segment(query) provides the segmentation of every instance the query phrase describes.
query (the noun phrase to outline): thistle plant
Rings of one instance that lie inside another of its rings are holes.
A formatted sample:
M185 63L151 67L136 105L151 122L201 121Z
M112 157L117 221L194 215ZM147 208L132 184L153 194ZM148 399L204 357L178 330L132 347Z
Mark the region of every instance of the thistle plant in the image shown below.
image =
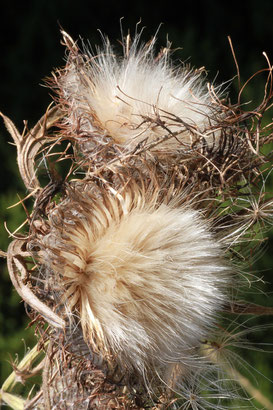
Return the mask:
M237 316L271 314L272 309L250 304L244 291L246 284L251 287L252 275L248 269L272 223L272 194L268 193L266 184L272 165L270 146L272 139L272 124L264 124L264 114L272 105L272 68L267 58L265 93L261 105L248 111L240 100L243 86L236 103L230 103L224 87L206 83L205 71L172 64L169 45L156 54L154 37L148 44L141 44L140 35L133 40L128 36L122 39L123 54L119 56L105 37L103 46L94 52L78 45L67 33L61 32L67 55L65 67L55 71L47 81L55 100L34 128L20 134L8 116L1 115L16 145L19 171L33 203L33 210L26 210L27 218L23 233L15 232L7 253L7 262L11 280L16 290L27 305L38 335L37 345L2 386L1 400L13 408L42 409L144 409L178 409L229 408L240 395L237 373L229 353L229 345L241 339L248 330L237 323ZM41 353L42 382L39 391L20 398L12 394L16 371L24 378L38 371L31 365ZM42 183L45 172L48 176L47 184Z

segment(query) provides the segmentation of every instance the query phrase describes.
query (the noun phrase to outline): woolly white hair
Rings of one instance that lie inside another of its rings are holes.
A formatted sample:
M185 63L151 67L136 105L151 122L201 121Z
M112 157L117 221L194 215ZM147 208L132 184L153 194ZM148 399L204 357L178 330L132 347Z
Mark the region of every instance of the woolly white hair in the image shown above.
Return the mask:
M209 144L214 140L215 136L210 129L211 124L215 124L217 109L213 99L204 83L201 70L190 70L183 66L177 67L173 66L170 59L170 51L167 47L157 56L155 56L155 39L143 46L139 46L139 37L136 37L131 46L127 46L130 39L124 40L124 56L120 57L116 54L106 38L104 48L98 51L97 55L89 53L80 54L74 42L68 62L58 84L63 99L69 106L68 124L70 129L75 129L83 133L110 136L117 143L132 147L141 141L153 141L161 138L167 134L174 136L167 141L160 145L159 149L172 149L187 145L197 141L202 136ZM65 39L69 36L64 32Z
M195 360L196 350L210 330L218 311L226 300L225 290L228 284L229 271L222 259L220 246L213 238L208 225L202 218L199 213L184 206L179 208L168 204L157 204L142 194L130 191L121 196L114 196L109 193L99 200L87 194L77 193L77 204L67 200L60 204L51 217L51 232L44 240L45 258L49 261L54 271L58 274L65 289L62 300L70 311L79 316L86 341L96 350L106 355L112 355L129 368L136 368L143 374L151 365L161 369L168 363L181 363L187 368ZM56 211L62 219L55 225Z

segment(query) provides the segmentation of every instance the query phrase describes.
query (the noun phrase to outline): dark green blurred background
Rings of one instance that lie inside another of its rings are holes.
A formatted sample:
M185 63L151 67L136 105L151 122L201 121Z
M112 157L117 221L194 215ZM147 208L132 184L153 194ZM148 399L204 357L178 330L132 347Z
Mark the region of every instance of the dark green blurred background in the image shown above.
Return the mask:
M148 40L157 30L160 24L163 23L158 33L158 44L165 46L167 34L173 48L182 48L175 53L175 58L186 60L196 67L205 66L208 71L208 79L217 83L228 81L236 75L236 69L227 38L231 36L241 72L242 82L258 70L267 66L261 52L265 51L273 62L273 0L225 2L207 0L201 2L191 1L164 1L150 2L142 0L125 2L109 1L32 0L22 2L19 6L12 2L2 3L0 11L0 111L11 117L19 129L23 130L23 120L28 120L31 127L44 112L50 102L49 90L40 86L46 76L50 75L52 69L64 65L64 49L60 44L60 27L64 28L74 39L80 37L90 41L91 45L100 44L101 38L98 29L107 34L113 43L120 39L120 18L124 17L122 24L124 33L130 32L134 35L136 23L142 18L142 26L146 27L143 33L143 40ZM11 368L8 363L17 351L22 357L25 347L23 341L28 345L34 344L30 331L26 331L27 320L23 305L10 284L4 261L0 261L0 356L1 376L0 385ZM17 192L22 198L26 193L18 175L15 148L8 143L11 139L1 121L0 126L1 193L0 202L0 248L6 250L9 240L3 224L4 220L12 232L24 219L24 211L19 207L7 211L7 207L17 201ZM264 257L254 269L264 270L261 274L269 283L261 288L270 295L257 294L253 300L273 306L272 287L272 247L269 243L264 252ZM269 378L273 378L272 353L260 354L255 352L244 356L257 368ZM249 87L245 95L245 100L253 100L254 106L259 103L263 95L263 83L262 78ZM270 329L258 332L250 337L251 341L261 343L273 343L273 330ZM257 373L256 377L261 391L273 401L273 384L268 381ZM237 83L235 79L231 88L231 98L236 94ZM270 318L260 320L254 324L270 323ZM272 111L268 115L268 122L272 116Z

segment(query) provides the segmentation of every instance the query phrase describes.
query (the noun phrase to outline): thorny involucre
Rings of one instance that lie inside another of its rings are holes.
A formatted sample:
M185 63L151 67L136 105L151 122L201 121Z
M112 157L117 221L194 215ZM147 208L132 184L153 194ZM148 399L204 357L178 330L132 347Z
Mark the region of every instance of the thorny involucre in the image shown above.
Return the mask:
M205 83L203 71L172 65L168 47L155 54L155 39L141 46L139 37L123 39L123 56L118 56L106 40L96 54L80 49L67 33L63 32L63 41L67 48L67 62L64 68L55 72L48 83L56 95L55 104L30 132L20 135L11 121L2 114L3 119L17 146L19 168L23 181L35 200L29 220L29 232L13 240L7 252L10 277L19 294L32 309L33 320L42 328L47 323L47 331L41 333L39 344L45 351L43 381L39 394L22 402L29 408L99 408L224 408L227 399L235 399L235 389L230 383L231 369L228 361L222 360L222 347L229 342L230 330L222 324L221 313L232 315L270 313L266 308L242 302L240 289L244 287L242 259L248 260L263 230L272 224L272 198L264 192L265 175L270 171L271 164L260 148L271 141L270 125L266 131L262 128L262 118L271 101L272 72L269 64L264 100L257 109L247 112L239 104L231 105L222 93L221 89ZM44 188L39 183L40 165L47 161L51 180Z

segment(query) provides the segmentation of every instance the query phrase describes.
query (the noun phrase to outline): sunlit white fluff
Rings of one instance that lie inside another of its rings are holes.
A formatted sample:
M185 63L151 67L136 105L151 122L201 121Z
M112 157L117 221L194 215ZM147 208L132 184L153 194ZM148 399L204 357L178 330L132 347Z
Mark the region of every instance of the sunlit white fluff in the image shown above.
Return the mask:
M181 363L183 367L195 366L196 353L203 339L208 336L218 312L226 301L226 288L229 282L229 271L222 260L220 247L213 237L206 222L202 219L198 212L185 207L177 208L169 204L157 204L149 199L148 195L130 191L119 197L108 194L98 200L88 194L77 193L77 205L70 198L60 204L57 213L63 216L56 226L51 216L51 233L44 239L45 251L44 257L58 275L64 288L62 300L72 313L79 316L85 338L94 349L106 355L114 355L117 361L128 368L137 368L142 374L155 366L162 373L169 363Z
M203 137L209 143L213 142L216 134L209 131L216 118L216 107L205 83L201 72L187 69L184 65L175 68L170 59L170 50L166 48L156 57L155 52L155 39L143 46L139 46L139 38L136 38L130 47L124 47L124 56L119 56L106 39L104 48L98 50L96 55L89 52L82 54L78 51L72 50L67 63L66 68L59 81L60 92L63 99L68 106L68 122L70 129L74 127L78 133L89 134L99 134L112 137L114 142L131 147L142 141L150 142L165 135L177 133L166 142L158 145L157 149L169 149L185 147Z

